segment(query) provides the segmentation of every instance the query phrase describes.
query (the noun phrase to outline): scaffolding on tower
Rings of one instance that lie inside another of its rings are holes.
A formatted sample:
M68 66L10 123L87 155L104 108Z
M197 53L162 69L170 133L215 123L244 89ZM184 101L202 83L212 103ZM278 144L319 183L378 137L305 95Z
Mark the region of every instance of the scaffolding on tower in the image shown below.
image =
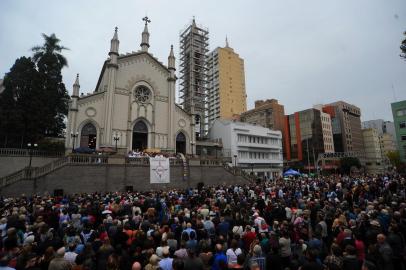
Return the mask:
M179 88L181 105L185 111L195 116L196 129L196 137L199 139L203 139L207 134L207 110L207 86L208 82L207 77L208 68L207 65L209 46L209 30L197 25L193 19L192 23L183 30L180 35L180 81Z

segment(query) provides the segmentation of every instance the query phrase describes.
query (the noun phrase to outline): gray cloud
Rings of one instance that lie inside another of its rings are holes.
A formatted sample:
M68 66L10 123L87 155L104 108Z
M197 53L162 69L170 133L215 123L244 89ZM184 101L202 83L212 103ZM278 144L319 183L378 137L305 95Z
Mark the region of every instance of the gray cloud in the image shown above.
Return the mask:
M150 27L150 51L165 64L172 43L178 53L179 33L195 15L199 23L210 29L210 47L224 46L225 35L229 36L230 44L245 61L248 104L251 108L255 99L278 98L288 113L308 108L315 104L344 100L361 107L364 120L379 118L391 120L390 102L394 101L393 86L398 100L406 99L406 62L399 58L399 45L406 27L406 2L402 0L383 1L379 0L338 0L330 1L316 0L304 1L232 1L192 1L188 0L176 1L152 0L136 1L24 1L2 0L0 4L0 74L7 73L17 57L31 54L29 50L32 46L42 43L41 33L55 33L70 50L65 52L70 66L63 71L65 85L71 90L76 73L81 73L81 92L93 92L103 62L107 57L110 41L115 26L119 26L120 52L124 53L138 50L143 26L141 18L147 14L152 20Z

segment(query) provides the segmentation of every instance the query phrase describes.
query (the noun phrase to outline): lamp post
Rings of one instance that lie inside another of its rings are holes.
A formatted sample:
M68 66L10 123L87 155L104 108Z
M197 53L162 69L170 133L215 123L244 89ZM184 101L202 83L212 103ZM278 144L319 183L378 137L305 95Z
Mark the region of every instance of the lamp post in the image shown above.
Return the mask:
M29 163L28 168L29 174L29 178L31 178L31 168L32 160L33 148L37 148L38 146L38 144L27 143L27 146L29 150Z
M254 164L252 163L250 164L251 168L251 173L253 177L254 174L254 170L253 172Z
M78 132L74 133L72 131L70 135L72 139L72 153L74 153L75 141L75 140L78 136Z
M236 175L237 163L237 155L234 155L234 171Z
M117 154L117 144L120 139L120 135L117 133L115 133L114 137L113 135L113 139L115 142L115 150Z

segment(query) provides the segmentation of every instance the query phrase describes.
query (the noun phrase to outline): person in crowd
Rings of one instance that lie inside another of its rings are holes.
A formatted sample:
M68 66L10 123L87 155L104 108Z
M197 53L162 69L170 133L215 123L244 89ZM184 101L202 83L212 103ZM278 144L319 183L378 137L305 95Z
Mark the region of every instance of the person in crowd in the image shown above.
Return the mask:
M78 270L91 269L145 269L149 270L196 269L254 269L258 270L307 269L352 270L363 269L382 270L405 270L406 208L406 180L400 174L360 175L356 177L336 175L313 177L300 177L293 181L279 179L255 183L206 186L184 189L170 189L151 191L112 192L58 196L45 195L25 196L14 198L0 198L0 269L71 269Z

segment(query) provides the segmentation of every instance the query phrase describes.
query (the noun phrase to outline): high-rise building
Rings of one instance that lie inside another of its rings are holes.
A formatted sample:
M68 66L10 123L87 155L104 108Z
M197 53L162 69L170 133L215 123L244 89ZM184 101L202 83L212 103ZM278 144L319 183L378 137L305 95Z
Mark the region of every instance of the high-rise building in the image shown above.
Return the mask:
M286 160L286 144L288 145L290 141L286 141L285 131L284 127L285 123L285 118L284 105L278 104L278 100L274 99L269 99L267 100L259 100L255 101L255 108L247 111L241 114L240 119L242 122L246 122L251 124L258 125L274 130L278 130L282 132L283 142L283 147L284 157Z
M364 144L364 150L365 166L368 173L383 173L385 169L383 157L382 152L380 139L378 131L374 128L370 128L366 129L362 129L363 140Z
M329 120L329 116L327 116L320 110L312 108L286 116L285 121L285 133L289 143L286 148L286 160L299 162L307 165L314 166L315 163L319 154L322 153L334 152L332 137L331 127L324 126L332 123Z
M402 162L406 162L406 100L398 102L396 102L392 103L391 105L394 122L396 134L397 144L400 155L400 158Z
M356 106L342 101L338 101L324 106L323 111L327 113L331 116L334 145L335 152L353 152L360 153L360 157L362 154L364 149L363 138L361 128L361 110Z
M218 47L209 54L208 61L208 115L209 127L217 118L226 119L231 119L247 110L246 99L244 60L229 46L227 38L225 48Z
M180 93L181 105L186 112L194 115L195 120L196 138L201 139L206 135L207 131L207 59L209 34L208 30L196 25L194 18L191 24L181 33L180 38Z
M394 128L394 123L390 121L385 121L381 119L374 119L376 120L371 120L362 122L362 128L365 129L372 128L376 129L379 135L381 135L385 133L391 134L394 138L396 137L395 126Z

